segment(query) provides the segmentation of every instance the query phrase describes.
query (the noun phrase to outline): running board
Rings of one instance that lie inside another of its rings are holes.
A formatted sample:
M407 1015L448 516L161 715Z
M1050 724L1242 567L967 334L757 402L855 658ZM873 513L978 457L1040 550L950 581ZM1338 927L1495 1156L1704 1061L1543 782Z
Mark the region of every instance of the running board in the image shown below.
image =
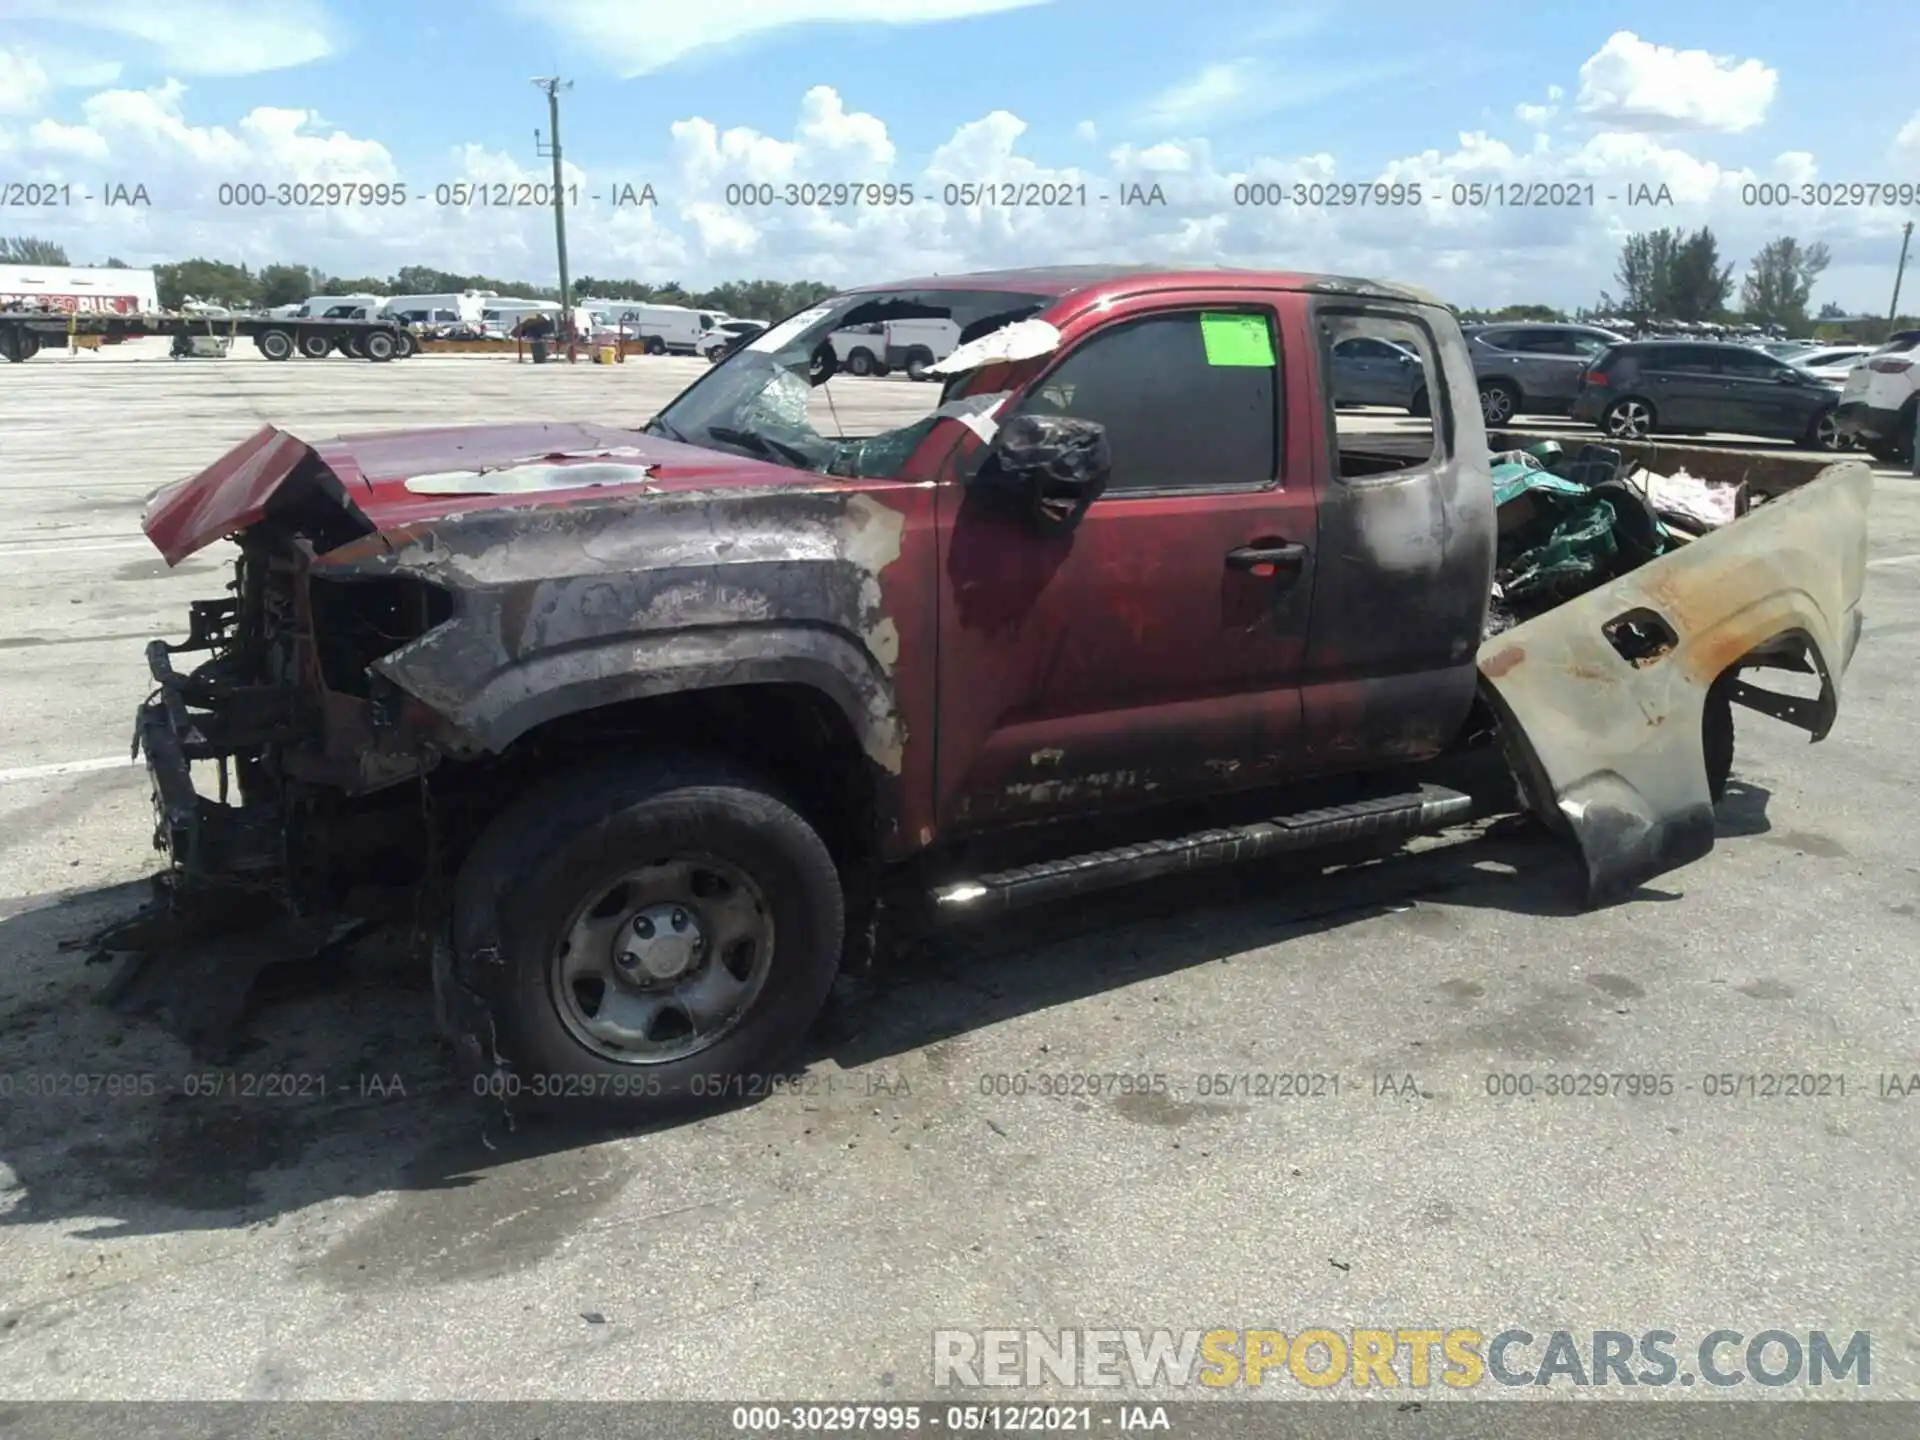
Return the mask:
M944 919L1005 911L1160 877L1375 837L1419 834L1468 819L1476 804L1470 795L1436 785L1422 785L1415 791L1304 811L1249 824L1038 863L940 887L933 892L937 915Z

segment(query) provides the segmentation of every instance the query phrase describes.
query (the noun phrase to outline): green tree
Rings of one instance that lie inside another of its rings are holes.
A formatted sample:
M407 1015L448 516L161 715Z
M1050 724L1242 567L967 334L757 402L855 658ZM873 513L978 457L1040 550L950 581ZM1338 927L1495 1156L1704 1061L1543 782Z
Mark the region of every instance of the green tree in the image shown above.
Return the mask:
M269 308L300 302L321 291L318 276L304 265L275 264L262 267L257 278L258 303Z
M131 268L124 260L110 256L103 263L102 268L119 269L126 269Z
M1847 312L1835 302L1830 301L1823 304L1816 318L1821 321L1841 320L1845 318Z
M159 302L163 308L176 309L188 298L235 308L251 307L259 303L258 279L246 266L199 258L154 268Z
M1806 328L1807 309L1815 281L1831 261L1825 244L1817 242L1803 248L1795 238L1785 235L1767 243L1754 258L1742 285L1742 305L1747 318L1755 323L1780 325L1794 332Z
M24 265L40 265L63 266L70 264L66 249L57 243L29 236L0 237L0 263Z
M1640 322L1663 319L1697 322L1722 318L1732 287L1732 266L1721 266L1715 237L1707 226L1689 236L1678 229L1665 228L1630 235L1623 244L1615 274L1620 294L1602 293L1601 309Z
M1692 322L1718 321L1727 318L1728 301L1733 289L1733 265L1720 263L1716 239L1709 228L1703 228L1682 240L1675 255L1670 276L1671 289L1668 299L1671 314L1677 319Z

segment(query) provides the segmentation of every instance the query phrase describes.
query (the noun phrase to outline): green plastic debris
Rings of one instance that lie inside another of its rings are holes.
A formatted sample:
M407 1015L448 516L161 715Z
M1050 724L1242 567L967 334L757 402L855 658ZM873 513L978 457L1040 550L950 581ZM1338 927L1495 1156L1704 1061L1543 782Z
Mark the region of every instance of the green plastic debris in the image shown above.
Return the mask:
M1496 506L1504 506L1525 492L1544 492L1566 496L1585 496L1588 487L1552 474L1529 460L1502 460L1491 467Z
M1525 452L1538 461L1543 469L1556 470L1566 457L1563 445L1557 440L1548 439L1537 442L1527 447Z

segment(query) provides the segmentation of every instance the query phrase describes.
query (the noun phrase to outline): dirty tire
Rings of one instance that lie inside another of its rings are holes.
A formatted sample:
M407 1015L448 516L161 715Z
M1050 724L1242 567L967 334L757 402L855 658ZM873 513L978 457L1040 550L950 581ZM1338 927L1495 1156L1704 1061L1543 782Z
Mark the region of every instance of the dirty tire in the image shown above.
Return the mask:
M283 361L292 357L295 352L294 340L287 332L280 330L269 330L260 334L256 342L257 350L268 359L274 361Z
M1428 417L1430 413L1430 402L1427 389L1423 387L1416 391L1409 402L1408 411L1409 415L1418 418Z
M301 336L299 343L300 354L310 359L325 359L333 349L333 343L326 334L309 332Z
M382 363L390 361L396 356L397 348L393 335L383 331L373 331L364 336L360 342L363 353L368 360Z
M508 1108L640 1121L706 1108L769 1092L765 1082L796 1050L829 994L842 953L845 902L835 863L814 829L763 782L725 760L683 755L585 770L533 790L497 817L477 842L454 885L451 926L456 975L487 1002L515 1096ZM709 856L747 875L763 896L774 936L764 982L732 1028L689 1056L646 1064L619 1063L589 1048L568 1028L552 986L552 960L576 914L625 874L659 858L691 853Z
M398 360L410 358L418 351L418 344L411 332L404 330L395 332L394 339L395 349L392 359Z
M934 362L931 353L923 350L915 350L908 355L905 362L905 371L910 379L917 382L924 382L933 379L928 370Z
M1710 797L1716 805L1724 798L1730 778L1734 757L1735 740L1731 698L1734 676L1730 673L1719 678L1708 691L1703 719L1702 739Z
M857 348L850 353L847 362L847 370L852 376L865 377L873 375L877 367L875 360L871 353L863 348Z
M656 357L665 355L668 349L662 337L656 335L646 338L644 350L647 355Z

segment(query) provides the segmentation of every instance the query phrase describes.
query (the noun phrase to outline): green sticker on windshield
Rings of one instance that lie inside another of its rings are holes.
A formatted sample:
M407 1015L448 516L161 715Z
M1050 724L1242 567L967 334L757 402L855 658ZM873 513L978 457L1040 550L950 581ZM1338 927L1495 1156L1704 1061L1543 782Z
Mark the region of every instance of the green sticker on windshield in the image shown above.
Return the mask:
M1207 361L1210 366L1272 368L1275 364L1275 356L1267 320L1259 315L1204 313L1200 316Z

